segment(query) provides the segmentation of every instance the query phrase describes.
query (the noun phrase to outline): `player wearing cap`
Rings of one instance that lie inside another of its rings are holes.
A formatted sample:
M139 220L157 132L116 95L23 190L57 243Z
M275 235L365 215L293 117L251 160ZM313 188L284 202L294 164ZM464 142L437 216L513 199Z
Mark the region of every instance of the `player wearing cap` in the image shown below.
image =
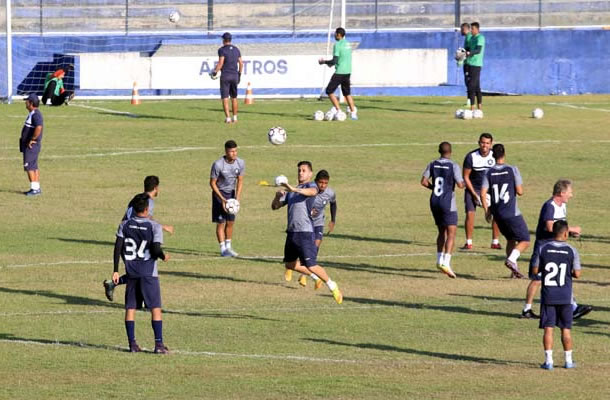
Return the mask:
M23 166L30 182L30 190L23 193L27 196L36 196L41 194L40 181L40 172L38 166L38 157L41 150L41 145L43 133L43 117L41 112L38 108L39 104L39 100L37 95L32 93L25 98L25 106L29 113L25 121L21 132L20 145L20 152L23 153Z
M221 71L220 82L220 90L222 103L225 116L225 123L237 122L238 105L237 100L237 89L243 70L243 64L240 51L237 47L232 44L232 36L228 31L222 35L223 45L218 51L219 60L213 72L209 73L213 80L216 78L219 71ZM233 116L232 119L229 109L229 96L231 99L231 103Z

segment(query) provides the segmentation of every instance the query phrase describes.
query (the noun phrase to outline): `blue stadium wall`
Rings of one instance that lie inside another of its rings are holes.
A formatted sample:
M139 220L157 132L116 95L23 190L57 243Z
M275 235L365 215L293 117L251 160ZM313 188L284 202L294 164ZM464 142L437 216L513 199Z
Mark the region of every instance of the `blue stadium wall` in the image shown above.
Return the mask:
M481 80L483 91L496 93L553 95L562 94L610 93L610 30L599 28L574 28L569 29L517 30L482 31L486 37L486 50ZM164 41L174 44L182 42L186 44L216 38L203 35L134 35L85 36L13 36L13 48L20 50L13 53L13 90L20 94L35 87L40 94L42 87L41 76L59 64L74 63L76 75L70 74L65 81L68 86L74 85L78 95L130 95L129 91L122 90L94 91L79 91L78 58L70 55L85 52L103 52L110 48L114 52L144 52L153 54ZM462 46L463 39L457 31L414 31L354 33L347 37L358 37L361 49L446 48L450 59L448 65L447 84L437 87L414 87L356 88L355 95L462 95L464 91L462 69L451 59L455 49ZM234 41L238 45L240 40L267 42L325 41L326 34L235 34ZM169 90L142 90L141 95L217 94L215 90ZM303 90L295 89L275 89L272 93L289 94L317 94L317 90ZM0 65L5 65L5 42L0 43ZM0 93L6 93L6 78L0 81Z

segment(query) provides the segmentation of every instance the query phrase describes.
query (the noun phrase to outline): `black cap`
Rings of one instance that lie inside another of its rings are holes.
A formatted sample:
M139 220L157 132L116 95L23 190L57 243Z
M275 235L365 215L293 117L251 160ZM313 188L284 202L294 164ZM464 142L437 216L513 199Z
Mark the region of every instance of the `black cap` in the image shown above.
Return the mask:
M232 40L232 36L231 33L227 32L226 32L222 35L222 39L226 41L230 41Z
M38 96L34 93L30 93L27 97L24 98L24 101L29 101L34 107L38 107L39 105L39 100Z

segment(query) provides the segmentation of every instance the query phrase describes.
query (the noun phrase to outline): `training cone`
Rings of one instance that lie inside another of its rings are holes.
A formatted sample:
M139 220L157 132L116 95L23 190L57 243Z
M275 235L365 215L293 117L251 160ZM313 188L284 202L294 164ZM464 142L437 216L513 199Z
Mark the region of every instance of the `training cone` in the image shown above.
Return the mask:
M253 104L254 102L252 87L250 82L248 82L244 104Z
M141 103L138 92L137 84L138 83L134 81L133 85L131 103L133 105L138 105Z

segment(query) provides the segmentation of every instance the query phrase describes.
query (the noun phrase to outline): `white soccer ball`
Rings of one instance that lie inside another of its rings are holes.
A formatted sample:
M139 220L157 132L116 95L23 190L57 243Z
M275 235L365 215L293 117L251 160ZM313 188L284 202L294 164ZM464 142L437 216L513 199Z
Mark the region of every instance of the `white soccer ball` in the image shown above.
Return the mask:
M233 198L226 201L225 207L228 214L234 215L238 214L238 213L240 209L240 204L238 200Z
M338 111L334 116L334 120L341 121L345 121L347 117L346 113L345 113L342 111Z
M462 118L466 120L469 120L473 118L473 111L471 110L464 110L464 112Z
M324 112L320 110L317 110L314 114L313 118L314 118L315 121L323 121L325 116Z
M454 58L458 63L463 62L466 58L466 50L463 48L458 48L456 51Z
M482 119L484 115L482 110L476 109L473 113L473 118L478 119Z
M268 139L271 144L276 145L280 145L286 142L286 132L284 128L277 126L279 127L273 127L269 130L268 135Z
M175 10L171 12L170 13L168 18L171 23L177 23L180 19L181 16L179 12Z
M279 176L275 177L275 186L280 186L285 183L288 183L288 179L286 176L282 175L277 175Z
M334 115L335 113L331 111L329 111L325 113L324 118L325 121L332 121L334 119Z
M532 112L532 117L536 119L540 119L543 118L544 114L543 110L539 108L535 108Z
M459 109L455 111L455 118L458 119L462 119L463 117L464 111L466 110L462 109Z

